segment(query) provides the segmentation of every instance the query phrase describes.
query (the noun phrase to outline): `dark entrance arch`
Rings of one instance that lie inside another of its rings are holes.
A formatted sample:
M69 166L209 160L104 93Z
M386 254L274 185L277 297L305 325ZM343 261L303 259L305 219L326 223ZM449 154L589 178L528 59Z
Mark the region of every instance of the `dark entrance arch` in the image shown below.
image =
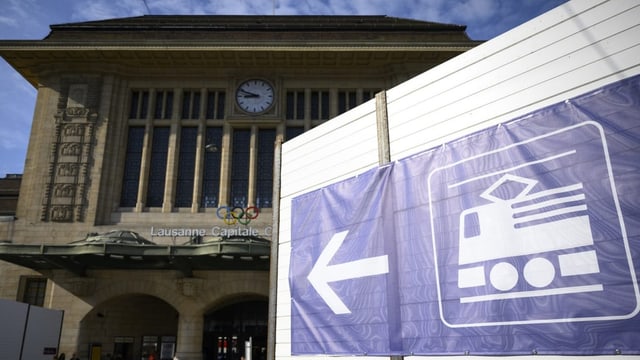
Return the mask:
M128 294L112 298L95 306L83 319L80 323L80 333L78 343L77 354L84 359L90 359L94 356L123 360L139 360L153 351L160 355L164 345L172 342L175 346L179 315L176 309L163 300L154 296L139 294ZM164 359L171 359L174 354L167 354Z
M256 298L248 299L244 298L221 306L206 314L204 320L203 348L204 360L239 360L243 357L247 359L245 352L245 342L251 339L252 347L251 360L262 360L266 359L268 309L268 298Z

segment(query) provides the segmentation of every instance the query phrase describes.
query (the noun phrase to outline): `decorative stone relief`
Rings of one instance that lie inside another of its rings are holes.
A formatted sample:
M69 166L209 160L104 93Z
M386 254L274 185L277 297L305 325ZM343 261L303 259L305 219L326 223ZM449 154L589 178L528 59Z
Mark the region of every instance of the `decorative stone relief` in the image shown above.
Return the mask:
M50 220L53 221L64 222L68 222L73 221L73 216L74 212L72 206L54 206L50 208Z
M54 187L54 195L55 197L66 198L70 198L74 197L75 192L76 188L73 184L55 184Z
M93 146L95 142L94 135L98 114L90 109L97 107L98 103L100 84L97 80L92 83L68 84L63 83L57 110L54 116L55 124L55 136L52 144L49 168L49 179L43 201L42 221L79 222L84 221L84 213L88 204L86 190L90 182L88 172L92 159Z
M55 175L62 177L74 177L78 176L80 167L80 164L74 163L60 163L57 168L57 174Z
M63 133L65 137L83 137L86 126L85 124L68 124L64 126L64 128Z
M61 148L60 155L65 156L77 156L81 155L82 145L81 143L63 143L62 145L61 143Z

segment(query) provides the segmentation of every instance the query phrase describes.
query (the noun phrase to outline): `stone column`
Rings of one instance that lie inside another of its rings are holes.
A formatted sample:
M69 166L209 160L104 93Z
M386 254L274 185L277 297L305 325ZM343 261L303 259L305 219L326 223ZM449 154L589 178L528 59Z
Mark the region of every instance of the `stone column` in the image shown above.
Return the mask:
M173 99L173 109L177 109L172 112L167 158L167 161L163 199L162 212L165 213L172 213L175 202L176 186L178 175L178 164L180 153L180 141L181 133L180 118L182 115L180 104L180 100L182 99L182 89L177 88L173 90L175 95Z
M254 125L251 127L250 146L249 173L247 200L246 204L243 204L247 207L255 205L256 196L257 170L257 157L258 135L258 127Z
M221 157L220 180L219 196L218 205L229 205L229 190L231 182L231 177L230 170L231 172L232 144L232 139L233 135L231 126L229 124L225 123L223 127L223 136L221 148Z
M180 360L203 360L202 348L204 317L202 314L189 314L181 313L178 322L177 345L176 357Z
M206 124L206 100L208 95L206 87L200 90L202 95L201 98L199 119L196 152L194 175L194 181L191 213L197 213L202 205L200 202L201 201L204 171L205 146L207 145L206 132L207 127Z
M304 131L307 131L312 128L311 111L311 107L313 106L312 101L312 95L311 97L312 92L310 88L305 88L304 99L305 106L304 113ZM320 114L321 108L321 102L318 98L318 110ZM318 94L320 94L322 90L318 90ZM320 97L322 96L318 95L320 99Z
M143 142L143 146L141 158L140 173L138 188L137 200L135 212L143 212L146 205L147 197L147 193L151 156L152 149L153 123L154 110L153 106L149 106L147 113L147 117L145 120L145 133ZM149 90L150 104L155 104L156 90L152 88Z

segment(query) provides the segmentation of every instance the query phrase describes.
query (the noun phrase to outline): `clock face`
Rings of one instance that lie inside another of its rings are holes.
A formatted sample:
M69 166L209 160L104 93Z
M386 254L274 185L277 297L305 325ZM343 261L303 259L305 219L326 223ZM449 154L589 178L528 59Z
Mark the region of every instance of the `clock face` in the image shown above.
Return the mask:
M248 113L255 114L262 113L268 110L274 104L275 92L273 87L268 81L257 79L252 79L244 82L239 86L236 92L236 103L242 110Z

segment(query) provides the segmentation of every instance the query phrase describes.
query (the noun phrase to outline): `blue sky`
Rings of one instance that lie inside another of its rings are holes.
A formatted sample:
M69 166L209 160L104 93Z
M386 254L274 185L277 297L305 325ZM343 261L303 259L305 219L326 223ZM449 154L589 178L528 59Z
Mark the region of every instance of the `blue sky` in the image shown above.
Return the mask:
M475 40L489 40L567 1L564 0L348 0L0 0L0 40L22 39L37 40L44 38L49 33L49 25L65 23L144 15L185 14L257 15L383 15L420 20L466 25L468 35ZM36 90L29 84L2 59L0 59L0 177L10 174L23 172L36 94Z

